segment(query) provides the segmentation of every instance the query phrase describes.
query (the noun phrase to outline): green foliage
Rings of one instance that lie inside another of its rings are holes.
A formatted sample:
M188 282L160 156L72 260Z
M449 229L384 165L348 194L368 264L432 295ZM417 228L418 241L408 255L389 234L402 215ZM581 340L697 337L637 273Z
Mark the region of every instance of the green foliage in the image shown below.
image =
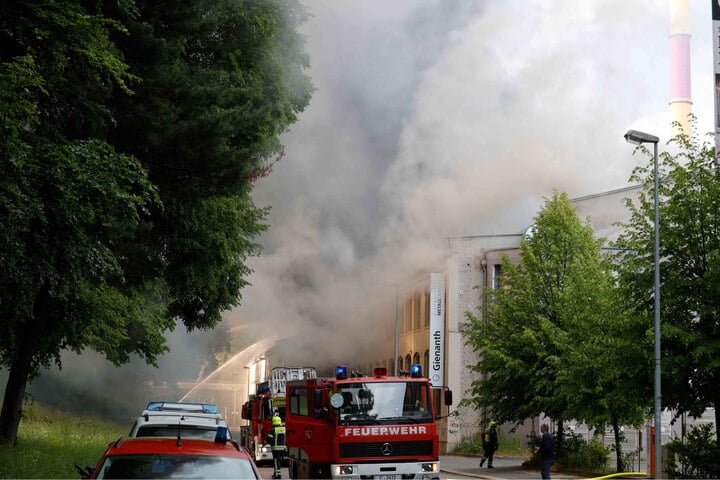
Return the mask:
M107 125L110 118L105 102L111 85L116 85L128 93L127 82L135 80L121 54L110 39L112 33L123 32L124 26L98 12L99 1L94 5L90 2L81 3L73 0L41 0L37 1L11 0L0 4L0 58L3 64L32 64L36 79L20 87L14 83L0 85L4 94L22 98L34 106L33 110L39 115L39 121L24 128L26 134L37 135L61 142L63 137L84 138ZM125 2L119 2L117 7L130 14L130 6Z
M73 414L27 402L23 410L24 416L18 434L18 445L14 448L8 445L0 445L0 478L78 478L78 474L74 468L74 463L83 466L95 465L108 443L128 433L130 426L114 424L102 419Z
M720 179L715 162L715 150L709 142L701 143L681 134L670 142L678 147L678 153L663 152L660 159L659 186L661 314L663 406L699 416L707 407L713 407L720 413L720 298L717 293L720 288ZM644 321L642 337L647 345L653 336L654 232L653 156L647 150L638 149L649 157L648 165L635 170L630 180L643 184L643 189L636 202L626 201L632 215L616 245L620 250L616 258L618 280L622 290L625 308Z
M119 96L113 109L119 125L111 133L115 145L123 145L149 167L154 182L174 197L206 197L216 195L239 195L246 191L248 182L268 172L269 162L283 152L278 136L286 131L309 102L312 87L304 71L308 65L308 56L302 51L303 39L295 30L306 18L303 8L296 0L196 0L169 4L138 0L139 17L126 19L131 35L118 39L133 71L142 77L142 82L134 87L135 96Z
M138 0L136 14L122 17L130 33L116 38L134 74L142 78L131 97L117 92L111 106L117 125L110 132L110 141L137 157L148 170L152 182L158 187L164 210L153 215L149 233L153 257L164 261L147 265L163 276L170 295L168 314L182 321L188 329L213 327L219 322L221 312L240 303L239 293L250 270L244 260L260 251L254 240L266 227L263 223L267 210L255 207L250 194L253 181L269 172L273 163L283 155L279 138L309 102L312 86L304 71L309 63L298 28L307 18L298 0L195 0L170 4Z
M713 478L720 478L720 446L713 437L715 433L712 424L704 424L697 426L691 426L685 442L678 438L667 444L668 454L666 470L670 478L685 478L690 479Z
M124 260L122 246L139 228L140 221L157 198L142 168L132 157L116 153L113 148L97 140L73 142L63 146L42 144L4 164L6 176L0 182L8 186L0 191L0 213L5 227L0 235L0 251L13 253L0 256L0 284L6 297L0 304L0 313L6 328L13 333L0 338L0 359L4 365L11 365L23 331L33 322L44 327L45 339L38 330L33 332L38 346L30 376L36 375L40 366L47 366L52 359L59 363L60 349L67 348L77 350L89 344L117 359L126 358L129 351L144 354L151 360L164 351L161 339L150 339L154 329L138 328L134 339L128 336L132 325L164 324L162 312L147 304L147 298L123 285ZM47 295L48 308L41 316L33 299Z
M562 446L555 453L555 464L559 470L578 471L592 473L599 473L607 470L609 449L595 438L586 441L582 435L576 434L567 428L563 435ZM540 445L540 435L531 435L528 440L527 444L532 454L531 458L525 462L525 466L539 467L541 462L537 449ZM557 445L557 435L554 443Z
M619 308L609 262L600 253L601 239L595 239L589 222L581 223L568 196L556 191L536 216L531 235L522 240L517 265L505 257L502 262L504 289L487 289L482 295L488 300L480 310L482 316L466 313L465 339L479 354L479 362L469 368L483 375L472 383L471 398L464 400L478 409L490 407L495 418L503 422L521 422L542 412L555 419L574 418L594 423L621 419L625 424L642 422L643 405L636 395L626 395L637 385L632 369L642 369L645 354L630 338L636 323Z
M566 433L562 448L557 457L556 461L561 469L576 469L595 472L602 471L607 467L609 451L601 442L594 438L586 441L579 435Z
M599 243L593 238L591 228L581 224L567 195L555 192L535 219L532 235L523 239L520 249L520 260L516 266L506 257L503 261L503 289L485 291L488 301L479 318L467 312L466 340L480 353L480 363L469 368L490 376L472 383L472 403L477 408L492 407L494 417L502 422L510 421L519 422L543 412L555 418L563 418L568 404L568 392L561 390L555 380L562 365L561 358L569 339L569 329L596 306L591 302L596 296L586 275L597 281L599 269Z

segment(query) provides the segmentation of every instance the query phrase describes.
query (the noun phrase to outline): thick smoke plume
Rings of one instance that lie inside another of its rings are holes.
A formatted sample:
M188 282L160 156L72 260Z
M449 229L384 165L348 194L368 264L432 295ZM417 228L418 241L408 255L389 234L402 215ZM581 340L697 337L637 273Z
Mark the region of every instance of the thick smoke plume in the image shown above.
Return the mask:
M393 314L394 285L443 268L448 235L522 233L554 186L576 197L622 187L639 161L622 137L628 128L645 129L667 139L671 136L668 106L669 62L668 58L669 2L599 0L570 5L562 1L363 1L307 1L312 18L307 30L313 78L318 88L310 106L285 139L287 157L256 190L256 201L273 207L264 255L255 262L255 272L243 306L228 316L228 322L249 323L290 334L282 352L291 364L333 357L357 361L370 354L364 339L377 342L378 307L384 305L384 314ZM711 130L711 84L710 6L693 13L693 31L707 34L693 38L694 82L708 81L704 88L694 88L700 127Z

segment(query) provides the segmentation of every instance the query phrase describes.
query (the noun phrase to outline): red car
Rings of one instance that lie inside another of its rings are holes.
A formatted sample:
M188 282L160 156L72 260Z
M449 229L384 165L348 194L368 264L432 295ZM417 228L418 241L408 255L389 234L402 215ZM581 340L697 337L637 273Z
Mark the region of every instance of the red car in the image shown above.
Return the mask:
M205 478L260 479L260 474L248 451L233 441L216 441L192 438L154 437L131 438L125 437L110 444L89 476L94 479L111 478Z

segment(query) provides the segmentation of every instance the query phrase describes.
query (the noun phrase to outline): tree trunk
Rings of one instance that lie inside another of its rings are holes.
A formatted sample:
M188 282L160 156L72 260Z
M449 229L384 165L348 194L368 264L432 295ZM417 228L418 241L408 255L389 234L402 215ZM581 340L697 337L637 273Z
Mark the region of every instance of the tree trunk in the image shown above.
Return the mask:
M624 467L622 457L622 451L621 438L620 427L616 418L613 417L612 421L612 425L614 433L614 439L616 452L617 472L619 473L624 471Z
M18 429L22 414L22 407L27 384L33 369L33 363L38 346L42 344L40 339L45 331L50 307L49 285L46 283L39 291L33 306L33 316L27 318L17 336L14 356L11 364L2 407L0 414L0 444L16 446Z
M27 342L23 341L23 347L17 350L11 365L0 415L0 444L6 444L17 445L17 435L22 412L22 406L28 378L31 370L32 353L28 347Z

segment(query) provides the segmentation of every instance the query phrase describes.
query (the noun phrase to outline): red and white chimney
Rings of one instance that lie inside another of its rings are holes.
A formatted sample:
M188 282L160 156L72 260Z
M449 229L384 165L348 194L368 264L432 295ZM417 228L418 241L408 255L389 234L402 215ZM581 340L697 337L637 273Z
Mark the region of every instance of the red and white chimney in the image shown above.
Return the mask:
M671 121L680 123L683 133L691 135L690 115L692 103L691 96L691 81L690 42L691 38L689 26L689 9L688 0L671 0L670 45L670 97L669 101Z

